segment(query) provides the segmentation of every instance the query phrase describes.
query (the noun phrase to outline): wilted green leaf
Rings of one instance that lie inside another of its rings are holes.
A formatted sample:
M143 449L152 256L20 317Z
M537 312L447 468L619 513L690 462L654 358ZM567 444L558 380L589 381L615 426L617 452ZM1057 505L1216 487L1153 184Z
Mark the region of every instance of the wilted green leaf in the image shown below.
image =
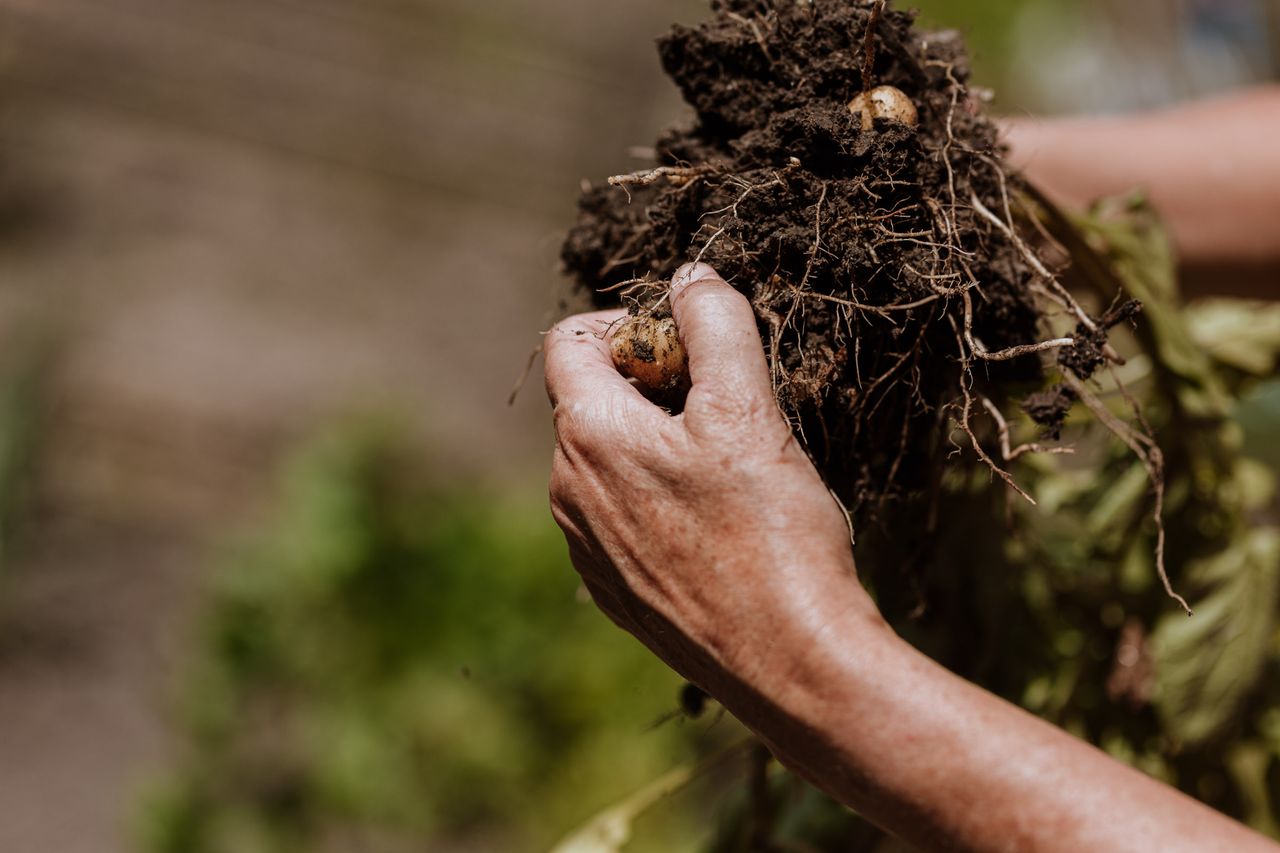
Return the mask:
M1244 533L1219 554L1192 565L1187 576L1192 585L1208 591L1198 600L1192 600L1197 613L1191 618L1172 613L1159 623L1153 637L1158 663L1158 691L1155 702L1168 732L1188 746L1206 741L1221 733L1257 682L1266 662L1275 615L1280 574L1280 529L1259 528Z

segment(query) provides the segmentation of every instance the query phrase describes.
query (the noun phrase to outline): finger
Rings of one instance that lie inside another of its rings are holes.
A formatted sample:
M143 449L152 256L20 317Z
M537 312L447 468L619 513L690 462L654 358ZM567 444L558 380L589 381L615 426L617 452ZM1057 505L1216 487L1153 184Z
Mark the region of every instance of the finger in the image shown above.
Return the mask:
M771 384L754 312L746 297L731 287L708 265L699 263L682 266L673 279L671 294L673 316L688 355L690 375L695 391L744 402L759 403L772 400Z
M625 318L626 313L622 308L572 316L560 322L547 333L544 343L546 387L552 406L556 407L566 400L589 400L603 395L616 396L620 399L647 403L635 388L620 375L613 364L606 335L612 325Z

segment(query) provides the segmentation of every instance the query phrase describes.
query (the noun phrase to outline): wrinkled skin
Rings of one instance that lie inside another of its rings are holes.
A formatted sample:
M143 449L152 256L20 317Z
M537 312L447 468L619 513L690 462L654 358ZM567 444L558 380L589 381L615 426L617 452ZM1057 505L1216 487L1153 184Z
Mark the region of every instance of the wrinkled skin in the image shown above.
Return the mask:
M688 355L692 386L682 413L674 416L646 399L617 372L610 359L607 330L619 311L573 317L554 328L546 341L547 379L557 435L551 482L552 511L566 534L572 560L599 607L685 677L698 684L761 736L783 763L872 821L920 848L931 850L1195 850L1277 850L1263 837L948 672L911 648L890 631L857 581L845 519L774 405L763 351L749 303L703 265L680 270L672 287L673 314Z
M553 514L567 533L573 561L599 607L689 679L709 689L756 678L778 636L800 622L811 630L840 610L875 611L854 579L854 566L845 519L777 410L751 306L703 265L681 272L673 288L672 309L687 349L693 386L682 413L673 417L646 399L614 369L603 333L623 312L607 311L571 318L547 336L548 387L554 407L557 440L551 490Z

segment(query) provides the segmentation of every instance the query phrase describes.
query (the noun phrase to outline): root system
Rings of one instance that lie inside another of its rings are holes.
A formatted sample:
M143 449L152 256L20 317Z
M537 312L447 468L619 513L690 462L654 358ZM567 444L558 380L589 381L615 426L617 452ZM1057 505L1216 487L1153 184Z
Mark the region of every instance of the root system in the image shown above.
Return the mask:
M900 497L936 489L943 466L968 459L1031 500L1006 469L1009 459L1051 448L1073 403L1090 394L1083 382L1116 357L1107 340L1108 329L1140 311L1138 303L1122 303L1099 317L1086 312L1032 247L1043 243L1024 207L1021 179L1006 165L996 126L984 113L984 93L969 86L970 70L962 42L954 32L921 33L910 14L871 0L713 0L711 19L696 27L676 27L658 43L662 64L695 112L694 121L661 134L651 167L585 189L579 216L561 252L565 267L601 306L627 304L634 313L665 313L667 279L690 259L710 262L755 308L779 407L856 523L875 517ZM1009 424L1019 407L1044 428L1038 440L1014 446ZM916 112L861 108L886 86L905 94ZM1140 432L1121 423L1121 437L1142 452L1159 487L1158 453Z

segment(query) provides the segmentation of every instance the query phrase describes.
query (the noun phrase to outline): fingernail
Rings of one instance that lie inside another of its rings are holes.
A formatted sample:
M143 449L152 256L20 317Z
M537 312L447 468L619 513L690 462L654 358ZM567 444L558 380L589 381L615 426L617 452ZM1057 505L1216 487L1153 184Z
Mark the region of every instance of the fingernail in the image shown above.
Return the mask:
M681 290L696 282L711 279L718 279L719 275L711 265L703 263L687 263L678 269L672 280L672 290Z

